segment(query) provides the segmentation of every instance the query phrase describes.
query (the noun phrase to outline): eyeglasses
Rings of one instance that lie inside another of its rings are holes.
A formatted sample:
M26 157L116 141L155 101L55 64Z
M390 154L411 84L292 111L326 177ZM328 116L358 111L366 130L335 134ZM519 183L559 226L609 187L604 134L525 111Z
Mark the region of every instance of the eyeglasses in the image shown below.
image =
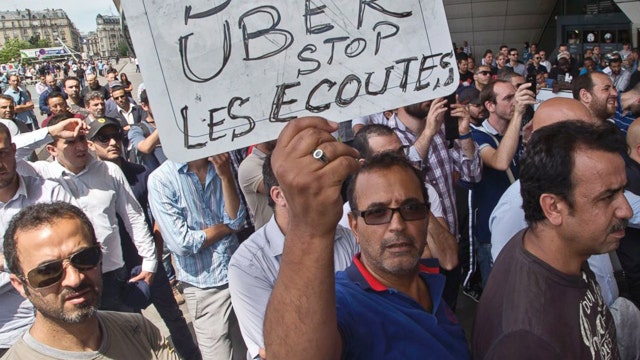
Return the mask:
M518 56L518 53L512 53L508 54L511 56Z
M102 256L100 245L95 245L76 252L65 258L44 263L29 271L26 277L21 277L21 281L27 281L31 287L38 289L48 287L57 283L62 280L64 269L64 261L68 260L73 267L80 271L87 271L95 268L100 263Z
M356 216L361 216L367 225L377 225L389 223L396 211L398 212L404 221L412 221L425 219L427 214L427 205L423 203L413 203L394 208L386 207L381 207L362 211L354 210L351 212Z
M484 76L490 75L492 73L489 71L478 71L477 74L480 74Z
M541 57L536 57L533 59L537 60L541 60Z
M122 132L115 132L113 133L96 135L93 139L98 141L99 142L104 143L108 143L112 139L118 142L122 140L123 136Z

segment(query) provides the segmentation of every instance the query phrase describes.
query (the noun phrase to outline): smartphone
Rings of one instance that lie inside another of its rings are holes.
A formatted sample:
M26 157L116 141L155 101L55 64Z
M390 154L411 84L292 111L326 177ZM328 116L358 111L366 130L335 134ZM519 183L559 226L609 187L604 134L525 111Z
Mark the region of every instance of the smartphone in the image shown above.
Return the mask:
M456 103L456 97L455 92L450 95L446 97L447 101L447 109L445 112L444 116L445 134L445 138L450 141L449 144L449 148L453 148L453 140L459 138L458 123L458 119L451 115L451 105Z
M534 92L535 95L537 92L537 87L536 74L528 74L525 80L531 84L531 87L528 89Z

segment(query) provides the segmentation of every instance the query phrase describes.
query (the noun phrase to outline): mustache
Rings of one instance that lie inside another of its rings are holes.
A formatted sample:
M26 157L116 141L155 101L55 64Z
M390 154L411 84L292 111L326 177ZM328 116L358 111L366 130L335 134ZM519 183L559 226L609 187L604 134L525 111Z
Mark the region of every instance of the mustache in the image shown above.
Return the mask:
M411 246L415 246L415 240L413 237L403 233L397 233L393 235L393 236L385 238L382 243L381 246L383 248L390 246L402 244L410 244Z
M66 298L74 296L88 289L94 292L96 292L95 291L94 287L90 284L83 282L78 287L74 288L64 288L61 292L61 294L62 298L66 299Z
M627 228L629 221L628 219L623 219L612 227L611 232L615 232L620 230L624 230Z

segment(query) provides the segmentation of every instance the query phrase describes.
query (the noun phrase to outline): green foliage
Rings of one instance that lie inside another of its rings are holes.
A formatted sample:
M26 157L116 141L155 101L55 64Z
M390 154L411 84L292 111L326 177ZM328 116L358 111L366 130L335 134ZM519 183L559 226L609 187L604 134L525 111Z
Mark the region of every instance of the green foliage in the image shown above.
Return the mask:
M51 47L52 45L50 40L48 39L41 39L39 34L35 34L30 37L30 38L28 42L30 44L30 48L44 48Z
M0 51L0 63L16 62L20 60L20 49L28 49L33 47L29 42L25 41L15 38L11 38L5 42L3 47Z
M117 52L120 57L127 57L129 52L129 49L127 44L125 41L121 41L118 45L118 49Z

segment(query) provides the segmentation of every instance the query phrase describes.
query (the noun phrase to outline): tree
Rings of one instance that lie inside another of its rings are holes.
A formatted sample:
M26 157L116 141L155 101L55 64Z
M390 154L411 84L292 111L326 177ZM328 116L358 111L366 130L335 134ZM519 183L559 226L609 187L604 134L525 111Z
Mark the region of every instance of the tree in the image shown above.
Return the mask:
M6 40L3 47L0 51L0 63L4 63L15 62L19 61L21 57L20 54L20 50L25 49L32 48L32 46L29 42L14 38Z
M127 44L125 41L121 41L118 45L118 49L117 54L118 52L119 57L127 57L129 52L129 49Z
M37 34L32 35L28 41L29 45L30 43L30 48L42 48L51 47L51 43L49 39L41 39L39 34L35 33Z

